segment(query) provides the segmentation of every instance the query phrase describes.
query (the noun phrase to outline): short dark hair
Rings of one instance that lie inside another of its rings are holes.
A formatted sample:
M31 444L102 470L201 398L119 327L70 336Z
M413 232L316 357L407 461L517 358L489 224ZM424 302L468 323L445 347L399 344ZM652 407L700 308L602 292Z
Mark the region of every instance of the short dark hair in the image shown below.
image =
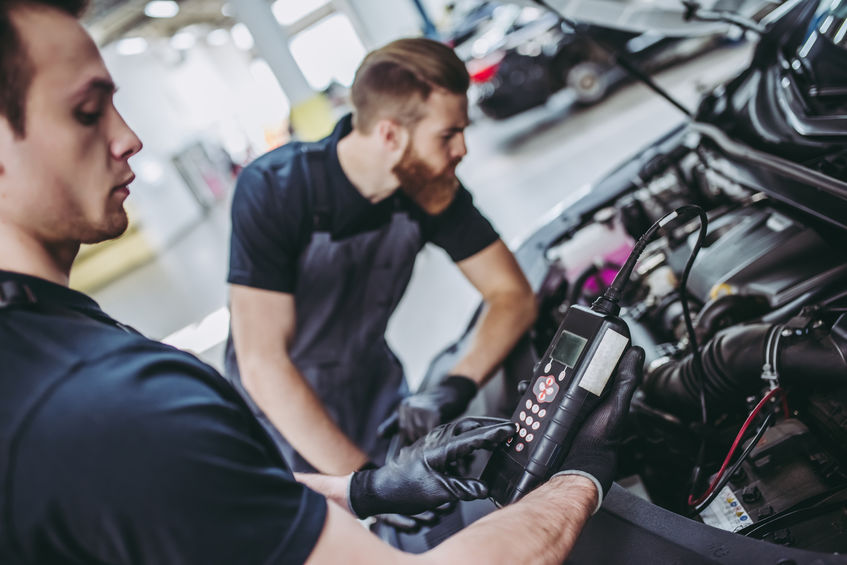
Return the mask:
M406 125L412 125L423 117L420 102L425 101L434 88L442 88L456 94L466 94L470 81L466 66L447 45L426 38L407 38L394 41L368 54L358 68L351 89L351 100L354 110L354 127L367 134L380 117L390 117Z
M0 0L0 115L6 118L16 136L25 137L26 101L29 87L33 77L34 69L24 44L12 20L12 14L15 10L23 8L48 8L57 9L77 18L81 17L87 6L87 0Z

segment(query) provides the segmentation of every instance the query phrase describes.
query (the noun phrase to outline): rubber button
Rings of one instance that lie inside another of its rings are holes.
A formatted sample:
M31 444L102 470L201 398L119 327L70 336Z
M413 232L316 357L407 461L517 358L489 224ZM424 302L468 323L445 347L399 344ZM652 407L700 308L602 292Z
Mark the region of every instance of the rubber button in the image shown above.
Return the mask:
M524 447L525 447L523 443L518 443L517 445L516 443L515 449L518 453L519 452L523 451Z
M521 422L525 421L526 417L526 413L523 411L521 411L519 415L519 418Z
M539 411L539 406L534 404L532 407L531 411L535 414L537 414Z

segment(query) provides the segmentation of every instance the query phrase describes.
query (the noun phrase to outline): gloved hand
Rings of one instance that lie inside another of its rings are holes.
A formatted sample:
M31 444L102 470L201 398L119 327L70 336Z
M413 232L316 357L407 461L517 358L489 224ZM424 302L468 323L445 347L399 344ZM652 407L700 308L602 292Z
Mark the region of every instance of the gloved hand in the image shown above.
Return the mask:
M438 516L431 510L411 516L400 514L381 514L374 516L376 521L387 525L401 532L408 533L415 533L425 526L434 526L438 521Z
M403 448L381 468L354 472L351 477L348 489L348 502L352 511L361 518L377 514L392 513L411 515L435 508L445 503L460 500L472 500L487 496L488 488L478 480L453 475L450 470L459 459L480 448L491 450L512 436L516 430L514 424L508 420L493 418L465 418L439 427L410 446Z
M438 425L449 421L462 414L477 391L477 384L472 380L466 377L455 375L450 375L436 386L405 398L401 403L397 410L399 429L410 443L421 437Z
M598 489L598 510L602 503L603 497L613 483L617 461L617 451L620 443L625 421L633 394L642 377L645 353L641 347L635 346L625 353L618 366L613 387L607 398L590 413L577 433L559 472L554 475L573 474L585 476L593 481Z

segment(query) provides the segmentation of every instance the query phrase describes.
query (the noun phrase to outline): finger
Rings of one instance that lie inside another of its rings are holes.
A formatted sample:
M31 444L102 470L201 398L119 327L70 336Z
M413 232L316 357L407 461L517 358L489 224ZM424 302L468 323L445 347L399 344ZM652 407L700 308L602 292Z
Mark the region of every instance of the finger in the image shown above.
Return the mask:
M436 507L433 512L439 515L443 515L449 513L454 509L456 504L452 501L448 501Z
M488 487L480 481L475 479L469 479L453 477L448 477L447 481L450 487L452 494L461 500L467 501L485 498L488 494Z
M377 520L398 530L405 532L416 532L420 527L420 523L411 517L399 514L384 514L376 516Z
M481 448L492 450L512 436L516 433L516 426L513 422L506 420L493 424L487 425L471 430L452 440L447 449L447 460L452 461L468 455L474 451Z
M631 397L640 380L643 373L643 367L645 356L644 350L639 346L634 346L627 351L622 358L618 370L618 382L616 387L619 391L624 393Z
M433 525L439 521L439 516L435 512L431 511L425 511L415 515L411 517L417 522L421 524L429 526Z
M469 416L453 422L454 427L453 434L457 436L465 433L471 430L490 425L503 423L510 421L502 418L479 416Z
M378 426L377 431L378 437L385 438L396 434L399 428L399 415L397 411L395 411Z

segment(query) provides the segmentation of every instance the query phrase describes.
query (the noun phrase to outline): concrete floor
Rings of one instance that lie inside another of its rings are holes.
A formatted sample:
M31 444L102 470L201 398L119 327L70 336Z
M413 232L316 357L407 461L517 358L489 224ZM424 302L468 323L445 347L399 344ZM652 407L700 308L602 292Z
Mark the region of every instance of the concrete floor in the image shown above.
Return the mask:
M632 84L620 89L602 103L586 109L574 109L567 92L554 96L546 105L501 122L477 118L465 133L469 152L459 169L460 176L475 198L477 206L488 216L508 244L514 248L558 203L573 201L590 189L590 184L646 144L684 119L676 109L642 85ZM155 339L172 336L168 342L191 349L213 365L221 367L222 341L226 334L226 279L229 229L228 207L223 204L153 261L93 294L104 310ZM388 339L405 366L411 388L416 387L433 355L460 335L479 300L476 293L440 249L428 245L419 256L409 288L389 324ZM744 44L720 48L658 75L656 80L689 108L693 108L704 90L732 76L748 62L751 48Z

